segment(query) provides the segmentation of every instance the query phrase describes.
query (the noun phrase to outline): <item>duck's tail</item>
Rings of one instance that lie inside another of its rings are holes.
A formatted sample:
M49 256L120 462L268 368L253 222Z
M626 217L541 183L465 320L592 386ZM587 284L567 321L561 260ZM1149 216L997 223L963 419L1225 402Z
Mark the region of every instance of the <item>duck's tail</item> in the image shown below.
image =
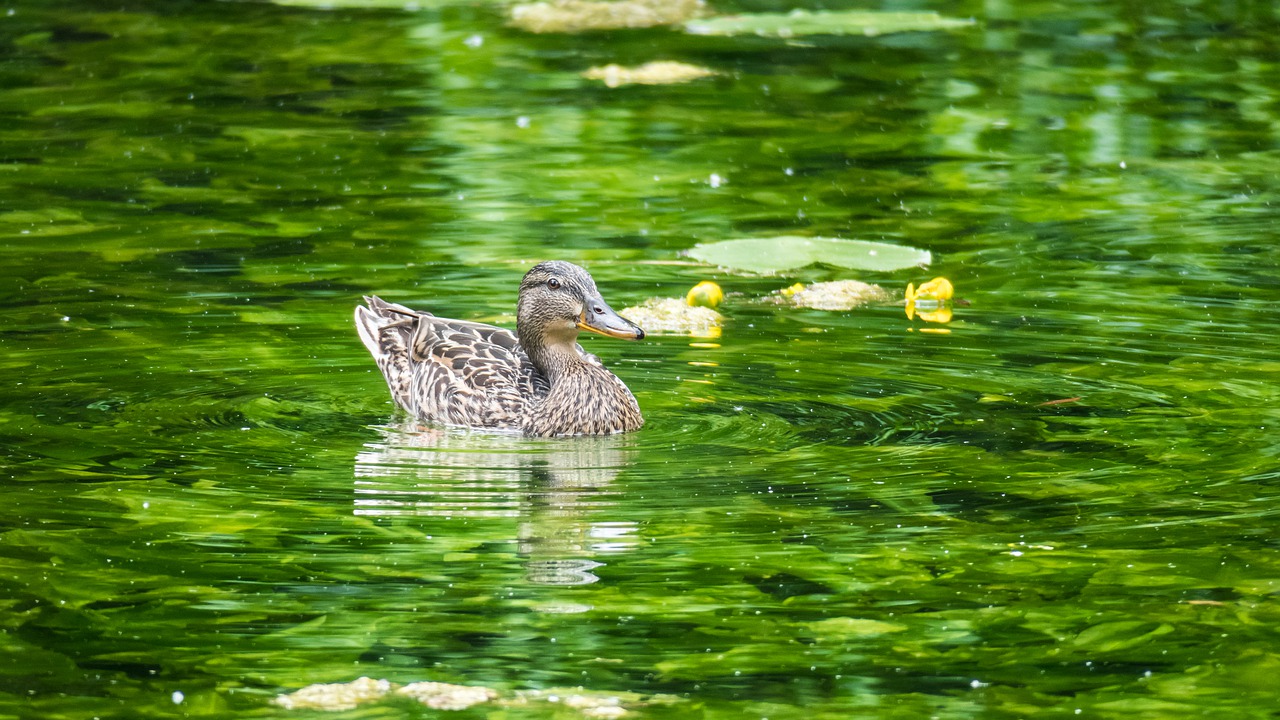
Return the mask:
M417 323L422 314L400 305L386 302L375 296L365 296L365 306L356 306L354 317L356 328L363 343L375 360L386 380L394 400L408 410L413 374L410 353L410 347Z

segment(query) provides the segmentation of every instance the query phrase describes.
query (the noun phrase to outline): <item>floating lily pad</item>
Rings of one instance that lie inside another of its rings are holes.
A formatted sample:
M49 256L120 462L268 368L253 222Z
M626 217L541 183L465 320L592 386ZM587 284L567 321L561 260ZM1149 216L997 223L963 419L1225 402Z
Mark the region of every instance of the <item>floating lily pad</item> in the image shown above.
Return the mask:
M931 254L924 250L869 241L816 237L778 236L770 238L752 238L731 240L699 245L686 252L688 256L704 262L735 270L766 274L771 274L819 263L857 270L888 271L927 265L931 262Z
M943 17L933 12L876 12L872 11L810 12L798 10L790 13L763 13L716 17L691 21L685 24L685 32L701 35L754 35L785 38L809 35L851 35L874 36L899 32L945 30L971 26L974 21Z

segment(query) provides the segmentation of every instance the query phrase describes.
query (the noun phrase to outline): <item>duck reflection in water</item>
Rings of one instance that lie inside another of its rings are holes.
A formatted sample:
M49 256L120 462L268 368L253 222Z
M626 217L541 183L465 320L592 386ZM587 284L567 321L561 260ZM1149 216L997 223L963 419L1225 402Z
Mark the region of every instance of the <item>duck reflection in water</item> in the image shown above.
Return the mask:
M609 509L615 507L609 487L620 472L630 464L630 441L624 436L581 437L539 442L516 435L429 429L409 421L403 425L378 428L381 437L357 455L355 465L355 513L362 516L423 519L427 536L451 537L464 531L475 538L474 545L515 541L530 583L550 585L581 585L599 580L592 570L603 565L596 558L627 551L637 544L636 525L633 521L607 519Z

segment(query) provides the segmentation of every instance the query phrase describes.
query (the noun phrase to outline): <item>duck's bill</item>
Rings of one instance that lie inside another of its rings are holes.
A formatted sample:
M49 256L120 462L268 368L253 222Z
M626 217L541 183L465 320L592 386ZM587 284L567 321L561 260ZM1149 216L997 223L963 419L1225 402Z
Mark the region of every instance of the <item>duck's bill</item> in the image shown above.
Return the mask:
M632 340L637 340L645 338L645 332L637 325L619 315L601 301L586 307L580 316L577 326L580 330L584 330L611 337Z

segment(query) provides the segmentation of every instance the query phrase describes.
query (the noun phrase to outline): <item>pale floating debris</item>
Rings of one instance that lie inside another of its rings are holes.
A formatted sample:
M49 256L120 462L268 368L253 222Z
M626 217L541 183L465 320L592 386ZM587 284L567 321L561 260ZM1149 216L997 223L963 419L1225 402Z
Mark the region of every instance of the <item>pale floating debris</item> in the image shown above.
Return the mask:
M425 681L412 683L395 690L396 694L412 698L432 709L445 710L462 710L472 706L495 700L499 694L488 687L458 685L446 683Z
M511 708L544 702L569 708L577 711L585 717L606 719L625 717L632 709L656 706L673 705L683 702L682 698L669 695L645 695L629 692L605 692L588 690L580 688L555 688L540 690L517 691L511 700L501 703Z
M582 73L583 78L602 81L607 87L614 88L626 85L659 85L683 83L719 74L707 68L674 61L655 61L634 67L626 67L615 64L593 67Z
M943 17L933 12L879 12L875 11L813 12L797 10L790 13L759 13L709 18L687 22L684 30L690 34L707 35L753 35L783 38L812 35L853 35L874 36L902 32L947 30L972 26L974 21Z
M588 718L598 718L604 720L615 718L620 718L625 716L629 713L625 708L619 705L592 705L590 706L571 706L578 710L582 715Z
M620 697L613 695L575 693L560 697L560 702L567 707L577 710L587 717L596 718L612 718L625 716L627 710L621 706Z
M551 0L553 1L516 5L511 8L511 25L525 31L537 33L575 33L600 30L635 29L682 24L696 17L703 7L702 0L621 0L617 2L600 2L588 0Z
M383 679L378 680L363 677L348 683L318 684L307 686L291 694L276 696L274 704L289 709L337 711L349 710L361 705L397 696L413 699L432 709L456 711L487 703L509 708L545 703L572 709L588 718L612 719L627 716L629 708L674 704L682 701L680 697L665 695L645 695L629 692L605 692L574 688L517 691L504 697L494 689L481 686L468 686L429 681L418 682L402 686Z
M648 333L686 335L697 338L715 338L721 335L722 316L717 311L708 307L691 306L682 298L650 298L639 305L622 309L619 314L637 324Z
M394 688L393 684L386 680L374 680L365 676L348 683L316 684L308 686L289 694L277 696L274 700L274 704L289 709L348 710L362 704L382 699Z
M779 291L771 299L776 303L826 311L849 310L873 304L887 302L891 299L890 293L878 286L854 280L839 281L816 283L806 286L799 283Z

